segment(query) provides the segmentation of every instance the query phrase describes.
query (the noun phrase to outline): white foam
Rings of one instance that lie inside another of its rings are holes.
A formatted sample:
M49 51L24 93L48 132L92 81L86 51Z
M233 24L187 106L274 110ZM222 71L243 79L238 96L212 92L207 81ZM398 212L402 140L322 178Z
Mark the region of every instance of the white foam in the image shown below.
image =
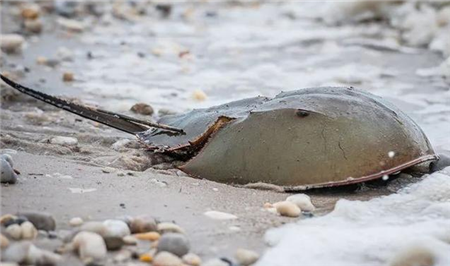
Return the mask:
M430 249L436 259L436 266L450 265L450 168L446 168L443 172L433 174L426 177L420 182L404 189L398 193L364 202L343 200L338 201L334 211L325 216L301 221L271 230L266 235L266 240L272 247L264 255L257 265L262 266L266 265L275 266L301 265L366 266L377 266L386 265L397 254L409 246L419 244Z

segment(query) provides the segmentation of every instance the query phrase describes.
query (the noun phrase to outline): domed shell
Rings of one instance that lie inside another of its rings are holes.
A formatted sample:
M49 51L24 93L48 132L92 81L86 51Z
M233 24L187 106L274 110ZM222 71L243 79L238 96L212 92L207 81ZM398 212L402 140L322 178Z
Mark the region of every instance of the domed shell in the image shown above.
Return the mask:
M261 101L244 115L233 117L218 129L212 132L207 142L200 150L197 155L180 168L191 175L220 182L243 184L262 182L297 189L304 189L345 185L367 181L391 174L414 165L437 158L428 140L418 125L394 106L371 94L350 88L314 88L282 93L270 100Z

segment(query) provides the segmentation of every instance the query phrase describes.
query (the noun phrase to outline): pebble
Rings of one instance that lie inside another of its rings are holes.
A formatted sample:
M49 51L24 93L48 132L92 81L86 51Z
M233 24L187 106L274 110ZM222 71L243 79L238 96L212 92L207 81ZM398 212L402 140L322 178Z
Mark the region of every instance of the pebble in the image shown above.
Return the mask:
M159 223L157 226L158 231L162 234L167 233L171 233L169 232L176 233L180 233L184 234L185 233L184 229L177 225L173 223L163 222L164 223Z
M207 97L206 93L201 90L197 89L198 90L194 90L192 94L192 98L197 101L203 101L207 99Z
M254 251L245 249L238 249L235 254L235 257L238 263L242 266L248 266L254 264L259 258L259 254Z
M109 250L113 251L121 249L121 248L125 243L122 238L118 237L104 237L105 245L106 243L107 250Z
M153 217L149 216L138 216L131 220L130 225L131 233L135 234L138 233L142 233L156 231L158 230L156 221Z
M208 211L203 214L209 218L217 220L228 220L237 219L238 217L232 214L227 213L223 212L215 211Z
M21 35L15 34L1 34L0 37L0 46L3 51L7 53L13 53L18 52L21 48L25 40Z
M190 244L188 240L185 236L185 235L178 233L167 233L162 236L158 243L157 248L158 252L166 251L181 257L185 255L189 252L190 246Z
M315 206L313 205L309 196L305 194L298 194L294 195L287 197L286 201L291 202L295 204L299 207L301 211L311 212L315 211Z
M131 235L129 236L127 236L123 237L124 244L127 245L137 245L138 243L138 239Z
M7 239L3 234L0 234L0 245L1 249L3 249L7 247L8 247L9 243L8 237Z
M143 254L139 256L139 260L143 262L151 263L153 260L153 256L150 255L152 254Z
M40 9L39 5L35 4L26 4L28 5L24 5L21 9L21 16L25 19L29 20L33 20L37 19L40 15L41 10Z
M8 224L17 219L19 217L9 214L5 214L0 217L0 224L5 225L6 228L8 226L5 224Z
M15 184L17 181L17 176L12 167L5 158L5 157L2 156L0 159L0 182L2 183Z
M63 145L72 146L77 145L78 141L78 139L71 137L58 136L56 137L51 138L50 143L59 145Z
M95 233L104 236L107 231L108 230L106 226L102 223L104 222L94 221L88 221L90 222L86 222L80 227L80 231L83 231Z
M24 25L25 30L29 32L38 34L42 32L43 26L43 24L41 20L37 19L35 20L25 20Z
M71 72L65 72L64 71L63 76L62 78L64 82L70 82L74 81L74 74Z
M37 229L35 227L31 222L27 221L25 221L20 225L21 229L22 239L26 239L31 240L37 237L38 233Z
M230 266L230 264L220 259L213 259L208 261L201 265L204 266Z
M435 256L431 250L425 247L421 246L412 246L399 253L394 256L391 261L388 265L391 266L432 266L436 265L436 260Z
M188 253L182 257L183 262L188 265L193 266L200 266L202 262L201 258L197 255L193 253Z
M73 61L73 52L69 48L63 47L59 47L56 54L59 59L63 61Z
M143 103L137 103L133 105L130 110L135 113L143 115L147 115L151 116L154 112L154 110L150 105Z
M157 232L149 232L145 233L140 233L133 235L136 239L143 240L152 241L156 241L160 239L161 235Z
M176 112L170 109L166 108L162 108L158 110L158 115L162 117L162 116L173 115L177 114Z
M95 233L89 232L79 232L74 238L72 243L73 243L75 249L77 250L80 257L82 261L95 260L101 260L106 257L107 251L106 245L104 239L99 235Z
M130 230L128 226L124 221L118 220L106 220L102 223L104 224L106 228L106 232L101 236L106 237L113 237L122 238L128 235L130 235Z
M295 204L291 202L287 201L282 201L284 202L278 202L274 204L274 206L279 214L282 216L291 217L297 217L300 215L301 211L299 207Z
M111 173L116 171L116 169L111 167L105 167L100 170L104 173Z
M2 261L13 262L28 265L48 265L46 266L56 265L62 259L59 255L48 251L39 249L30 242L26 241L22 241L11 244L8 248L6 248L2 254Z
M116 254L113 259L115 263L116 262L124 262L130 259L132 259L131 258L133 254L130 250L122 250Z
M82 218L78 217L73 217L75 218L70 219L69 224L70 226L74 227L81 226L84 222Z
M164 252L159 252L156 256L153 261L153 266L182 266L183 264L182 260L178 257L175 255L168 252L166 252L162 251Z
M22 216L28 219L34 226L37 230L54 231L56 227L56 222L52 215L48 214L49 213L33 212L21 212L16 214L18 215L16 216Z
M12 239L16 240L20 240L22 237L22 229L20 225L18 224L12 224L7 227L5 231Z
M84 29L84 25L80 22L75 20L69 19L59 18L57 21L58 25L59 25L66 30L72 32L76 32L78 33L83 31Z
M14 167L14 162L12 156L8 154L2 154L1 156L0 154L0 158L6 160L6 162L8 162L11 167Z

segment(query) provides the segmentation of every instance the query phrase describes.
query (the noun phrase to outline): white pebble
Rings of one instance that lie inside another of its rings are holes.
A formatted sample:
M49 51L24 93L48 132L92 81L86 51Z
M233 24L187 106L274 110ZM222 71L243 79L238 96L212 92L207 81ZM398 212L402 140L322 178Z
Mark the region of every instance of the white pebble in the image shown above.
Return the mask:
M0 234L0 245L1 249L2 249L6 248L9 244L9 240L2 234Z
M182 260L178 257L175 255L168 252L166 252L162 251L164 252L159 252L154 259L152 266L182 266L183 264Z
M162 234L171 232L180 233L185 233L184 229L177 225L173 223L163 222L164 223L159 223L157 226L157 230Z
M208 211L203 214L209 218L217 220L228 220L237 219L238 217L232 214L223 212L215 211Z
M306 211L311 212L315 210L315 206L313 205L309 196L305 194L298 194L294 195L287 197L286 201L287 201L291 202L295 204L299 207L301 211Z
M75 236L73 240L73 244L74 248L78 251L81 260L85 261L93 259L94 260L100 260L106 257L107 251L106 245L102 237L96 233L88 232L80 232Z
M59 18L57 21L58 24L63 28L69 31L76 32L82 32L84 29L84 24L78 21L69 19Z
M28 239L30 240L36 238L36 237L38 234L38 232L34 225L30 222L29 221L25 221L20 225L22 232L22 239Z
M117 237L122 238L126 236L131 234L130 230L128 226L124 221L118 220L106 220L102 223L106 226L106 231L103 237Z
M290 217L297 217L300 215L301 211L299 207L295 204L291 202L287 201L282 201L284 202L278 202L274 204L274 206L279 214L283 216Z
M204 266L229 266L229 264L224 261L223 261L219 259L213 259L208 261L201 265Z
M197 101L203 101L207 99L207 97L206 93L201 90L197 89L198 90L193 91L192 96L193 99Z
M10 237L16 240L20 240L22 237L22 228L17 224L12 224L7 227L5 231Z
M1 49L7 53L12 53L16 52L20 50L25 40L21 35L15 34L6 34L4 35L0 35L0 45Z
M248 266L254 264L259 258L259 254L253 251L245 249L238 249L236 252L235 257L238 263L243 266Z
M197 255L193 253L188 253L182 257L183 262L191 266L200 266L202 262L201 258Z
M71 137L57 136L58 137L53 137L50 141L50 143L60 145L67 145L72 146L77 145L78 141L76 138Z
M132 141L129 139L122 139L117 141L111 145L112 149L117 150L115 151L120 151L125 149L127 144L128 144Z
M82 218L78 217L73 217L75 218L70 219L69 224L70 226L74 227L81 226L84 222Z

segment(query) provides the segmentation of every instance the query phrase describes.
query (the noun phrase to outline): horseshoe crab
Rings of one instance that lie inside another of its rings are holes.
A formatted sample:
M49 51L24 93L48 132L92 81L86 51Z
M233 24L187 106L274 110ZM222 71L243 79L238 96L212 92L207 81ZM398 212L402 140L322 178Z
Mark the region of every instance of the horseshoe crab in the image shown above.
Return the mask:
M380 98L369 93L351 88L337 87L313 88L281 93L274 98L258 97L241 100L205 109L197 109L185 114L164 116L156 124L99 109L77 104L24 87L2 76L4 81L17 90L65 110L135 135L148 150L155 152L162 152L181 159L186 162L180 169L192 176L225 183L246 184L262 182L281 186L288 190L298 190L355 184L380 178L392 174L421 163L438 159L423 131L409 117L394 106Z

